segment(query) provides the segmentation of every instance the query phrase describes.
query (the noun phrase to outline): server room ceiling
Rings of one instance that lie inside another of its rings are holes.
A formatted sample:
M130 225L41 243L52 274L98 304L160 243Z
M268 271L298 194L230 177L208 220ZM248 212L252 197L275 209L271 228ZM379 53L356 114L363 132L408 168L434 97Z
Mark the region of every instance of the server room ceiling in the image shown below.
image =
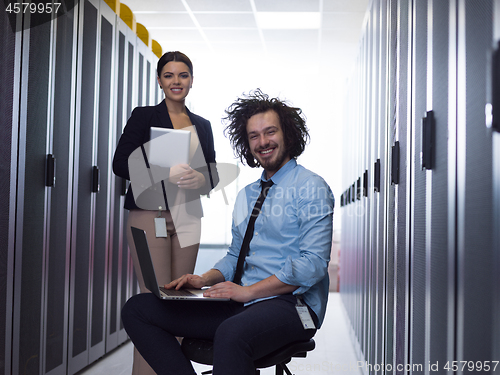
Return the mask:
M286 64L289 60L320 61L330 69L345 71L354 65L354 60L357 54L362 25L369 0L122 0L124 4L130 7L136 17L136 21L142 24L149 30L151 38L159 42L164 52L170 50L179 50L185 52L195 61L212 56L223 59L227 56L248 59L272 58L274 62Z

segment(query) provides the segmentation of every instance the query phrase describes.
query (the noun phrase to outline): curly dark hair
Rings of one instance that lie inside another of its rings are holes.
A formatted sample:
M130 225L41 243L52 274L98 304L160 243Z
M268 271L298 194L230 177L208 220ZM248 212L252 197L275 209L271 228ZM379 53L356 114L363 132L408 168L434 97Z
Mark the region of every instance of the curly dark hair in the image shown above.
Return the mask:
M234 150L235 155L240 159L242 163L252 167L259 167L260 163L255 159L251 152L246 128L248 120L254 115L272 110L275 111L279 118L281 127L284 134L285 147L288 152L290 158L295 158L302 154L309 139L309 134L306 125L306 120L300 108L293 107L288 105L283 101L277 98L270 98L259 89L257 89L242 97L238 98L232 105L225 110L227 116L223 118L227 123L224 133L229 139Z

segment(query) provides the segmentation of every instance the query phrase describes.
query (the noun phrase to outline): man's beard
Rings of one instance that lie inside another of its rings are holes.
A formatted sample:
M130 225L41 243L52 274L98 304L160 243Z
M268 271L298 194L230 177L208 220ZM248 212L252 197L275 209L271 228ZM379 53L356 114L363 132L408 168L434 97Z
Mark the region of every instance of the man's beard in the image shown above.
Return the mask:
M271 172L275 172L280 168L287 157L287 151L282 148L281 148L279 153L276 157L269 160L261 160L260 158L256 158L260 165L267 171Z

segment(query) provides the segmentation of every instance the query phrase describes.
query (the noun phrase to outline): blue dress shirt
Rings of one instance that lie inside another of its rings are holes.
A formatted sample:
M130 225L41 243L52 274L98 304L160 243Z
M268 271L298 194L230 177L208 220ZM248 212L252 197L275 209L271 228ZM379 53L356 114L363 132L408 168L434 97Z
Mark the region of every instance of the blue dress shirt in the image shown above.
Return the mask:
M332 239L334 198L328 184L318 175L297 164L293 158L272 176L273 185L270 189L255 223L254 235L250 243L249 253L246 257L242 277L242 285L252 285L274 274L283 283L300 287L293 294L302 295L303 299L316 314L321 325L325 314L329 288L328 265L330 258ZM251 212L261 190L260 185L265 176L263 171L262 178L239 191L233 212L232 241L227 253L213 268L219 270L226 280L233 280L238 257ZM259 299L247 303L250 304L263 299Z

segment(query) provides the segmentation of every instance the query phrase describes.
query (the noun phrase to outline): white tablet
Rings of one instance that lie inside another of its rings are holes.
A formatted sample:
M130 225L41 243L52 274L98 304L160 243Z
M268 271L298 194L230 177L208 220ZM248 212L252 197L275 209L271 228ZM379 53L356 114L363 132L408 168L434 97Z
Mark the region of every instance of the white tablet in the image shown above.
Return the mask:
M151 140L145 144L145 148L149 164L168 168L180 164L189 164L189 157L191 132L187 130L172 129L168 128L151 127Z

